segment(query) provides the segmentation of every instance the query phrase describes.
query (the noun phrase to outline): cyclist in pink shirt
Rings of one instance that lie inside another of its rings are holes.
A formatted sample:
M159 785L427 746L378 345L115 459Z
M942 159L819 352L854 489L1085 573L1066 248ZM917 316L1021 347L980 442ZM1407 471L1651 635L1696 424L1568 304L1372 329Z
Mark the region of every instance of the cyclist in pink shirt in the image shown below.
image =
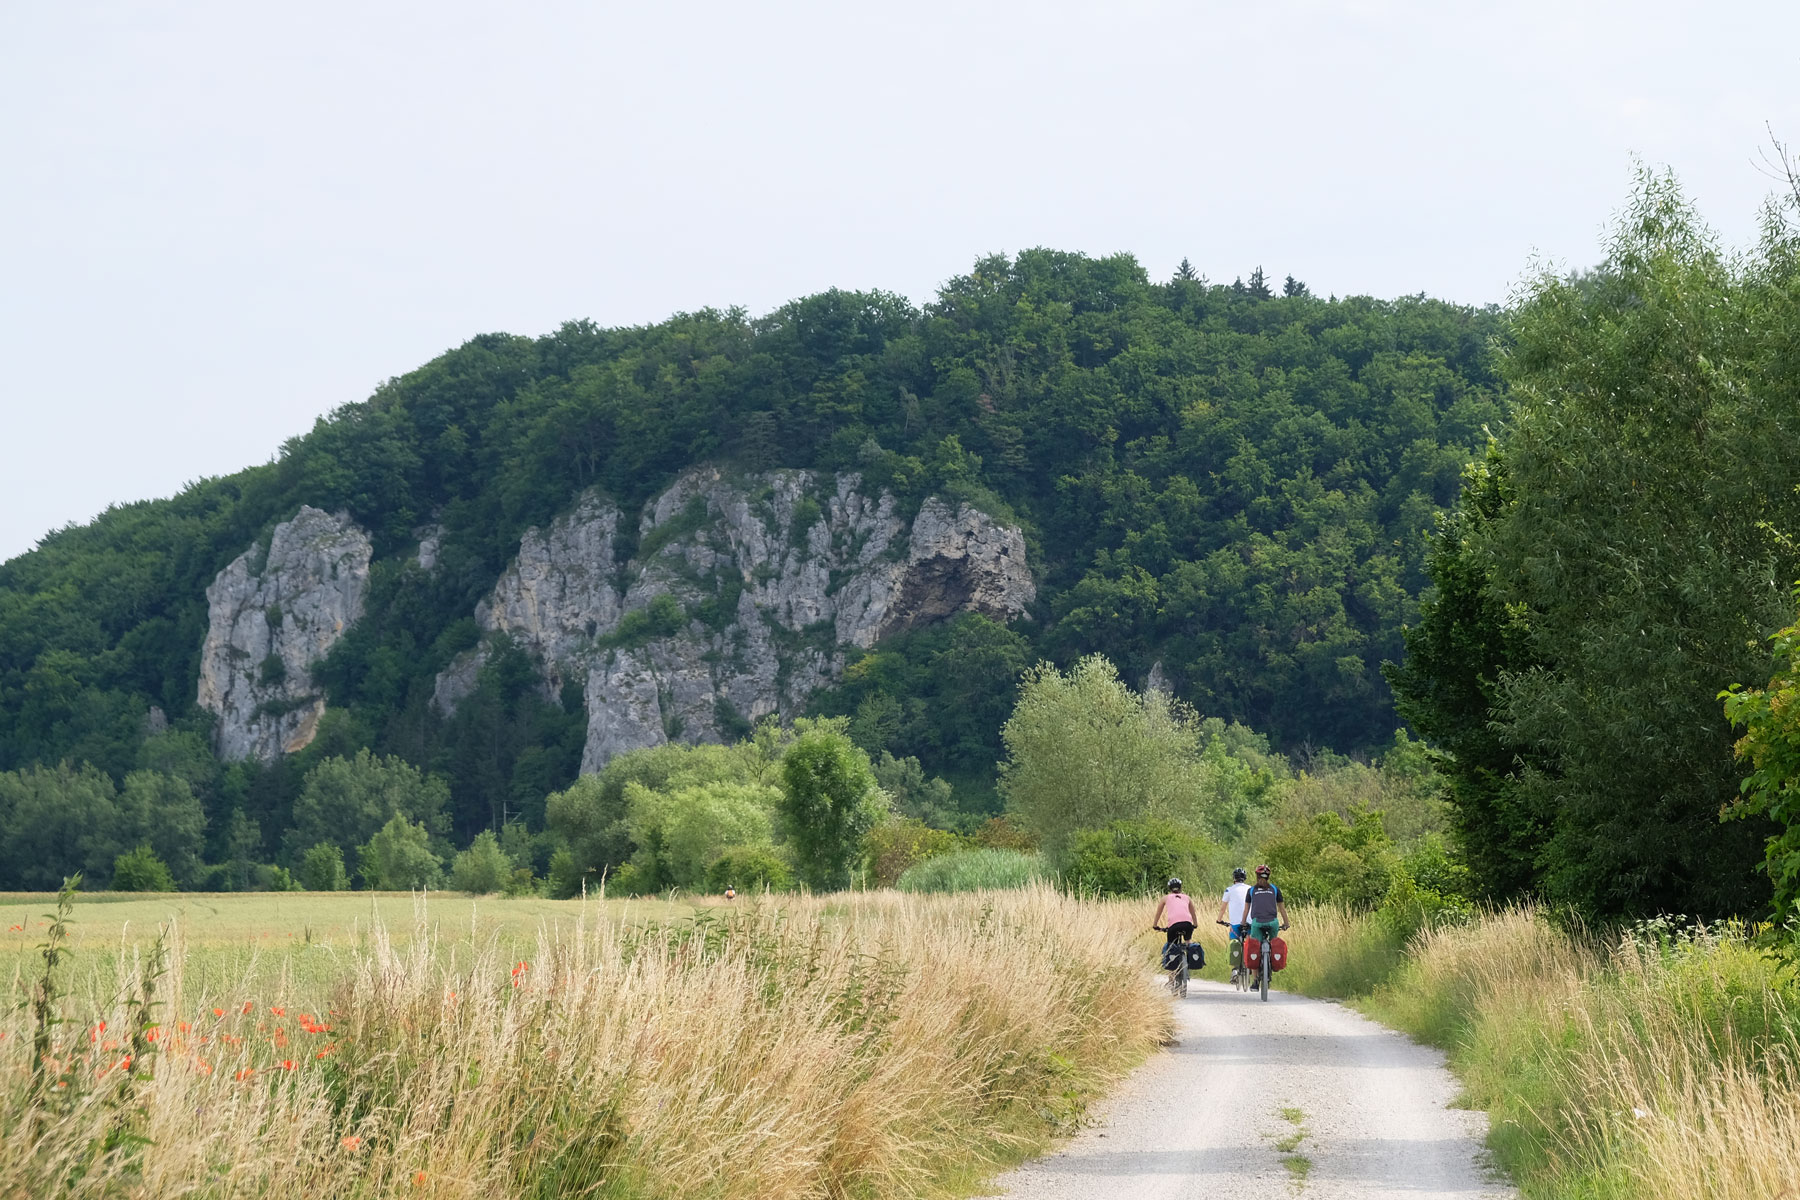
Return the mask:
M1196 909L1192 898L1183 891L1182 881L1178 878L1171 878L1167 883L1165 895L1160 899L1152 920L1152 929L1166 929L1166 945L1191 940L1195 927Z

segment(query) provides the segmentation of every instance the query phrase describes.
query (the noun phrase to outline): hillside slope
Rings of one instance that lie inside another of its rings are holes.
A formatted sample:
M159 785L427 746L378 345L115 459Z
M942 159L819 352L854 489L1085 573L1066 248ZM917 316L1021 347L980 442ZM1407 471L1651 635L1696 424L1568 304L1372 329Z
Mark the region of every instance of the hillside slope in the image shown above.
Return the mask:
M305 755L373 747L447 775L463 820L537 800L577 771L590 735L579 695L544 687L544 666L516 644L488 654L450 717L436 698L440 677L494 638L476 616L521 552L521 539L596 495L620 514L610 548L620 568L640 557L644 507L699 465L741 477L795 468L849 475L910 521L929 498L1020 530L1037 595L1023 621L964 620L955 636L969 670L954 705L919 691L948 634L933 624L848 646L858 688L812 695L815 709L860 712L863 739L975 784L990 770L1016 663L1102 650L1140 681L1152 671L1203 711L1264 729L1278 745L1363 750L1387 741L1397 721L1378 664L1401 655L1400 633L1424 585L1423 539L1504 403L1492 360L1498 313L1425 300L1317 299L1292 280L1283 295L1262 284L1150 283L1136 261L1039 251L983 260L922 309L884 292L816 294L761 318L711 309L628 330L574 323L540 339L486 334L336 411L267 465L196 484L173 499L120 506L0 567L0 769L85 761L118 778L141 764L146 733L166 726L218 748L214 715L198 705L214 580L305 506L342 517L367 539L368 570L358 618L311 672L328 703ZM250 812L271 835L281 824L301 764L287 758L236 775L204 798L215 839L230 807Z

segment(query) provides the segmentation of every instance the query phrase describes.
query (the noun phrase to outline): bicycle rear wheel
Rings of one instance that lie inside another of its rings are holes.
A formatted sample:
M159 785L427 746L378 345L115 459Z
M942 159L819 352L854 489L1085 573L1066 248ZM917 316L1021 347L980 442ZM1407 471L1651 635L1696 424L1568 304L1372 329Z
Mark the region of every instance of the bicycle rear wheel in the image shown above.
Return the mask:
M1268 1000L1270 980L1270 969L1266 952L1262 957L1259 978L1260 999L1264 1002Z

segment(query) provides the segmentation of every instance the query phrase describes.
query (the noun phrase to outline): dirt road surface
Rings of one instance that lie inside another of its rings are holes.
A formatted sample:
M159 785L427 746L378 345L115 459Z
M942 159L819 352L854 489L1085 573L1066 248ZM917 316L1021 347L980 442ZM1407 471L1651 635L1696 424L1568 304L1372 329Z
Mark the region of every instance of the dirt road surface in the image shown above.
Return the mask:
M1507 1200L1518 1195L1486 1166L1484 1114L1450 1107L1459 1091L1440 1054L1334 1003L1273 992L1267 1002L1218 983L1195 980L1186 999L1176 1000L1177 1042L1152 1058L1092 1113L1093 1123L1056 1151L1004 1175L996 1182L1003 1195L1028 1200L1168 1200L1219 1195L1298 1197L1307 1200Z

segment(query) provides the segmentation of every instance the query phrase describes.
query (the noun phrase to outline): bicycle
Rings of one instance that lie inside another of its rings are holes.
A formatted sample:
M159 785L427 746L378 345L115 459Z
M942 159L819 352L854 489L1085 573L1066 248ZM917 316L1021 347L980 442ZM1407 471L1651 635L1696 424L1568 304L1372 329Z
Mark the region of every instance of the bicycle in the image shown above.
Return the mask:
M1179 949L1179 960L1176 966L1164 968L1170 972L1168 987L1171 994L1179 998L1185 998L1188 992L1189 972L1187 951L1188 941L1184 939L1178 942L1168 943L1164 947L1165 960L1169 949L1174 948ZM1167 932L1166 928L1161 926L1152 926L1156 932Z
M1264 1003L1268 1000L1272 970L1271 964L1273 955L1270 948L1275 934L1260 939L1261 950L1255 986L1260 994L1260 998ZM1275 933L1285 931L1287 926L1283 924L1276 928Z

